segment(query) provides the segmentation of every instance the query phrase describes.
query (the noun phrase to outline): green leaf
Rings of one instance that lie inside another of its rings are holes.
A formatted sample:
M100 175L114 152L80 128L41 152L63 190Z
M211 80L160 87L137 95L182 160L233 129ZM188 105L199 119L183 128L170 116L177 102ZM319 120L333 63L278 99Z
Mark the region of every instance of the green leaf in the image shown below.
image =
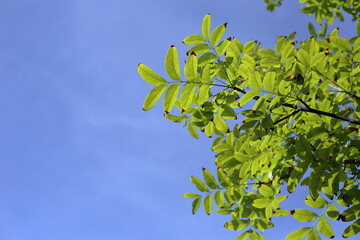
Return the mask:
M316 39L317 37L316 31L314 26L310 21L308 24L308 30L310 34L311 35L315 37Z
M275 194L275 190L270 187L266 185L262 184L261 186L260 184L259 190L260 194L265 197L268 198L273 197Z
M225 173L224 173L223 169L219 167L218 169L217 167L217 177L220 184L222 186L226 188L230 185L230 183L229 179Z
M212 150L215 152L221 152L228 151L232 150L232 147L230 145L226 144L218 144L214 146L213 145Z
M219 186L214 177L212 173L207 170L208 169L203 168L203 170L202 171L205 182L211 189L218 189L219 187Z
M334 220L338 220L339 218L339 212L335 205L331 204L330 204L326 211L326 216L331 219Z
M343 238L347 238L355 235L360 232L360 219L358 219L352 223L344 230L343 235L342 233ZM360 25L359 23L358 25Z
M241 58L241 62L245 64L246 66L250 68L254 68L256 64L255 60L250 56L246 54Z
M308 52L307 52L303 49L299 49L297 53L297 57L301 63L305 65L306 66L310 66L310 57Z
M239 105L242 106L243 106L251 100L256 96L260 94L262 92L259 90L251 90L249 91L242 96L239 102Z
M176 100L177 99L180 88L180 83L175 83L177 84L173 84L168 87L165 93L164 102L164 110L167 114L168 113L171 111L175 104Z
M225 133L226 132L229 130L228 126L225 120L219 115L215 115L214 120L213 119L216 129L218 129L220 131Z
M313 199L317 199L323 185L324 178L324 174L327 166L320 166L316 168L311 172L309 180L310 182L309 189L310 195Z
M358 218L359 218L360 212L360 204L357 204L352 206L341 213L340 218L342 221L347 222L352 221Z
M188 130L190 134L192 137L197 139L198 138L198 134L196 128L197 127L195 127L193 122L189 120L187 124L188 128Z
M276 73L274 72L267 72L263 80L263 83L264 87L267 91L274 92L275 84L276 83L275 79L276 77Z
M188 193L184 193L183 196L183 197L190 198L196 198L201 197L201 195L189 192Z
M197 75L198 61L197 57L193 54L191 54L188 59L185 65L184 70L184 74L187 80L190 81L196 81L197 79Z
M252 223L252 227L253 227L261 231L262 232L266 229L268 229L274 227L274 224L270 221L266 219L255 219Z
M207 39L209 39L211 23L211 18L210 14L208 14L204 16L202 23L202 32L203 36Z
M183 43L187 45L198 44L206 42L207 40L204 36L196 34L192 34L194 35L191 35L187 37L183 40Z
M205 66L205 65L214 61L218 58L217 57L214 53L210 52L207 52L200 56L198 60L198 64L200 67Z
M178 53L176 47L172 45L168 50L167 55L166 53L165 64L166 71L168 75L168 76L174 80L180 80L180 66L179 62Z
M328 221L327 221L325 217L321 216L319 219L317 227L317 229L320 233L326 237L330 238L334 238L334 233L332 228Z
M316 65L316 64L325 60L325 56L326 57L324 52L320 52L311 57L310 62L310 66L312 67Z
M207 194L205 198L204 199L204 203L203 201L204 207L204 211L205 209L206 214L210 215L212 211L212 198L211 194Z
M223 193L220 189L219 191L215 192L214 197L216 203L219 208L223 208L225 203L225 201Z
M266 57L276 57L276 53L271 49L265 48L261 48L263 49L259 49L258 52L259 56L263 58Z
M222 24L215 28L214 30L210 35L210 41L213 46L216 46L218 44L222 37L225 32L226 28L226 25L228 24L224 23L226 24Z
M262 89L262 78L259 72L255 72L250 76L249 83L250 87L254 90L261 91ZM241 103L240 105L242 105Z
M153 71L150 68L143 64L139 64L137 68L138 72L143 79L147 82L153 85L161 85L166 84L166 80L161 77Z
M296 140L295 144L296 152L299 158L303 159L304 160L311 160L312 158L312 154L311 147L308 141L303 135L299 135L297 139Z
M185 121L188 117L186 115L174 116L176 115L166 114L165 112L164 117L167 119L174 122L180 123Z
M192 102L196 87L196 84L193 84L189 83L191 84L186 84L183 88L180 95L180 99L182 110L183 111L184 111L190 106L191 102Z
M190 179L193 184L195 184L196 187L199 191L204 192L209 192L209 190L205 184L198 178L195 176L191 176Z
M205 53L210 50L211 50L211 48L208 44L204 43L200 44L198 44L194 46L188 50L187 55L195 54L198 55Z
M323 39L326 35L327 27L327 23L324 23L321 28L319 32L319 37Z
M317 218L318 216L317 214L312 212L308 210L302 209L295 209L291 211L292 216L298 221L301 222L311 222Z
M295 192L294 191L295 189L299 183L306 171L308 167L306 163L304 162L300 162L298 166L297 166L291 171L288 183L287 189L289 193Z
M350 52L351 50L350 44L345 38L338 36L334 36L330 38L330 43L333 47L343 51L347 51Z
M302 228L301 228L297 230L292 232L287 235L285 240L300 240L305 237L305 235L313 228L309 227L304 227Z
M272 199L268 198L258 198L260 199L255 199L252 205L253 207L261 209L262 208L264 208L267 207L270 203L271 205Z
M307 238L305 239L310 240L321 240L321 239L317 231L313 228L312 228L308 234Z
M162 85L155 86L149 93L146 98L143 105L143 110L146 111L152 108L160 98L166 88L167 85L166 84L162 84Z
M224 227L230 230L232 230L236 231L241 230L245 228L249 225L250 221L248 220L243 220L235 219L230 221L229 221L224 224Z
M319 197L314 200L311 196L307 196L305 199L305 203L309 206L315 208L324 208L328 203L325 199L319 196Z
M195 214L198 210L199 209L202 197L198 197L200 198L195 198L197 199L193 200L192 205L192 214Z

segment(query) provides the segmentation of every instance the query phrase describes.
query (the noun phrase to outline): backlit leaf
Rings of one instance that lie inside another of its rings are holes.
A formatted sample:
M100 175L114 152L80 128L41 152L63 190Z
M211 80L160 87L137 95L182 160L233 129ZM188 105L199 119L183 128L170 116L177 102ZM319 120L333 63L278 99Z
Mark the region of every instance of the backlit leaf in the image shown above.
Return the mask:
M155 86L149 93L146 98L143 105L143 110L147 111L148 110L152 108L160 98L163 93L164 92L166 88L166 84L162 84L162 85Z
M197 44L203 43L207 41L205 37L201 35L196 34L192 34L194 35L191 35L187 37L183 40L183 43L188 45Z
M211 23L211 18L210 14L208 14L204 16L202 23L202 32L203 36L207 39L209 39Z
M305 237L305 235L313 228L309 227L305 227L301 228L292 232L287 235L285 240L300 240Z
M210 41L213 46L216 46L218 44L222 37L226 29L226 25L228 24L224 23L226 24L222 24L215 28L213 32L210 35Z
M168 113L171 111L175 104L176 100L177 99L180 88L180 83L175 83L177 84L173 84L168 87L165 93L164 102L164 111Z
M166 84L166 80L164 79L153 71L150 68L143 64L139 64L137 70L141 77L147 82L154 85L161 85Z
M360 219L358 219L352 223L344 230L343 235L342 233L343 238L347 238L355 235L360 232Z
M219 187L219 186L211 172L204 168L203 169L202 171L205 183L212 189L218 189Z
M168 76L174 80L180 80L180 67L177 50L175 46L171 46L168 50L167 55L166 53L165 64L166 71L168 75Z
M210 215L212 211L212 198L211 194L207 194L205 198L204 199L204 203L203 201L204 207L204 211L205 209L206 214Z
M183 197L190 198L197 198L201 196L201 195L193 193L187 192L189 193L185 193L184 192Z
M198 210L199 209L202 197L201 197L194 199L192 203L192 213L195 214Z
M317 229L320 233L326 237L330 238L334 238L334 233L332 228L328 221L327 221L325 217L321 216L319 219L317 227Z
M292 215L297 221L304 222L311 222L317 218L318 216L317 214L312 212L308 210L302 209L295 209L291 211Z
M206 186L200 179L195 176L191 176L190 179L193 184L195 184L196 187L199 191L204 192L208 192L209 190Z

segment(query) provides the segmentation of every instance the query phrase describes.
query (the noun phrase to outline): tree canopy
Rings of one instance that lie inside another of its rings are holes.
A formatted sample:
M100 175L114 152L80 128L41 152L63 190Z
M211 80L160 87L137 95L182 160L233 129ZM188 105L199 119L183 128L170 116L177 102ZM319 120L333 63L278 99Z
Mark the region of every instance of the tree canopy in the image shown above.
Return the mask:
M165 58L166 77L162 77L143 64L138 64L138 72L143 79L154 86L144 101L143 110L149 110L163 97L164 117L174 122L185 123L190 134L196 139L202 131L207 137L213 137L212 150L216 155L217 171L212 173L204 167L201 178L192 175L191 179L199 193L185 193L183 197L192 198L192 212L196 213L202 205L207 214L212 214L214 206L218 214L229 215L229 221L225 223L224 228L240 231L237 240L248 239L264 239L260 232L273 227L272 218L290 215L299 222L304 222L304 227L288 234L286 240L305 239L318 239L322 236L335 238L331 221L349 222L341 237L348 238L360 232L360 192L359 188L360 142L360 22L357 23L357 35L350 39L339 36L338 28L327 34L327 23L332 24L334 17L343 20L343 10L351 15L354 21L360 18L360 2L349 0L299 0L307 4L301 11L308 14L314 14L317 22L322 25L318 33L310 22L309 29L312 36L300 42L294 40L295 33L288 36L279 36L273 49L263 47L256 41L242 43L235 37L224 38L227 23L211 28L211 17L208 13L203 19L200 33L188 36L183 41L189 48L185 65L181 71L177 49L174 45L169 48ZM306 186L308 194L303 202L315 211L299 208L283 209L280 204L287 199L287 194L280 194L281 190L291 193L297 190L298 185ZM273 10L281 4L282 0L265 0L268 10Z

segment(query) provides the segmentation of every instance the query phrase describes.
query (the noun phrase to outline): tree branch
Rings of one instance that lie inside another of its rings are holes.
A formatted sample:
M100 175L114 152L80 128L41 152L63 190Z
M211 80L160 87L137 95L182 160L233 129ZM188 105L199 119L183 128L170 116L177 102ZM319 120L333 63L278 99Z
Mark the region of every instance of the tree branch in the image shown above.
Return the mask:
M282 118L278 120L273 123L274 125L279 123L288 118L289 118L299 112L300 110L297 109L294 111L289 115Z
M345 165L348 164L360 165L360 159L343 159L343 162Z
M295 104L293 104L283 103L282 105L286 107L289 107L295 109L299 109L299 111L308 112L317 114L327 116L341 120L348 122L353 124L360 125L360 121L358 120L352 119L339 115L314 109L307 107L301 107Z

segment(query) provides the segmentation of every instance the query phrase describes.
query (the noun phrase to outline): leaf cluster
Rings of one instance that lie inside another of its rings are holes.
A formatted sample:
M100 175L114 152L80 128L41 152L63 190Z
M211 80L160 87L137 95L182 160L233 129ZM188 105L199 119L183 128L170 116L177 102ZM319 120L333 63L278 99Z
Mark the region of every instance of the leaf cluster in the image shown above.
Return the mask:
M143 110L150 110L163 95L164 117L172 121L185 123L192 137L197 138L201 132L214 139L212 146L217 167L216 175L203 168L202 179L192 175L191 180L200 193L185 193L184 197L193 198L192 212L196 213L202 204L206 214L211 214L215 205L217 214L229 215L231 219L223 226L228 229L244 231L235 239L264 239L259 232L273 227L272 218L291 215L295 220L311 224L288 234L287 239L320 239L320 235L333 239L334 233L329 220L349 222L349 226L343 231L343 237L351 237L360 231L360 193L359 186L360 138L360 34L348 40L338 35L337 29L320 39L311 37L300 43L293 40L293 36L279 37L273 49L264 48L256 41L242 43L235 37L223 38L227 24L221 24L211 31L211 18L209 14L203 18L201 33L188 36L183 41L189 48L185 65L181 72L176 46L170 46L165 58L165 67L169 81L162 77L143 64L139 64L138 71L143 79L154 86L144 101ZM287 210L281 208L281 202L287 199L287 195L281 195L280 191L283 187L290 193L294 192L300 184L306 187L309 194L304 203L315 209L321 209L321 213L300 208ZM345 208L341 213L337 206Z

